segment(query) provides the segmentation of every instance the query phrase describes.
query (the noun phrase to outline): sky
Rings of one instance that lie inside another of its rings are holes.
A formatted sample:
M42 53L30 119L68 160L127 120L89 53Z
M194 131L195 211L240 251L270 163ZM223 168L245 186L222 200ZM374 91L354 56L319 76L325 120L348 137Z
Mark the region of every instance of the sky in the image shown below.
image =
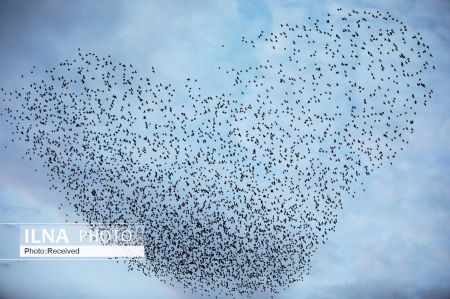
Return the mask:
M200 82L207 82L207 89L215 90L222 87L223 76L215 70L218 64L250 63L259 59L240 49L241 36L254 36L261 30L269 31L284 22L301 24L307 16L323 14L338 7L388 11L403 20L411 30L421 32L434 54L437 71L432 75L433 101L417 116L415 131L408 146L396 159L393 165L381 168L367 179L365 192L345 202L336 231L312 258L311 274L274 297L276 298L450 298L450 147L450 103L447 99L450 89L449 79L450 61L449 48L450 6L449 1L236 1L24 1L0 0L0 87L12 89L20 84L19 75L34 65L51 66L76 55L78 48L104 55L112 55L116 60L132 63L141 74L150 73L153 65L162 79L176 84L183 82L187 74L195 74ZM0 298L187 298L200 298L194 294L166 285L137 271L129 272L126 265L108 261L26 261L12 262L0 261ZM7 128L2 124L0 135L0 222L60 222L66 219L57 208L62 199L59 193L50 191L48 180L39 162L21 159L24 149L21 144L11 143ZM0 254L7 255L14 247L14 230L2 226L0 233Z

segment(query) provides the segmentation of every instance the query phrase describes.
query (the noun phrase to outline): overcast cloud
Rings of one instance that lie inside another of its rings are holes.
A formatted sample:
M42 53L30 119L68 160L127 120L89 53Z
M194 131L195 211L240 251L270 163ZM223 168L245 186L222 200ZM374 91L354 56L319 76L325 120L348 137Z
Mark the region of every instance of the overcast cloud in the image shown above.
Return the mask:
M416 130L408 146L392 165L379 170L366 181L366 191L356 199L345 202L336 231L313 258L311 273L305 280L280 293L276 298L450 298L450 117L449 50L450 5L448 1L308 1L240 1L234 0L212 1L28 1L2 0L0 6L0 87L11 89L19 84L19 75L34 65L51 66L76 55L77 47L103 55L112 55L117 60L132 63L142 75L155 65L163 81L179 84L191 73L212 90L222 87L223 76L216 72L217 65L258 60L241 52L239 42L242 35L255 36L262 29L269 31L281 22L302 23L302 19L311 14L319 15L336 7L387 10L404 21L411 30L421 32L434 53L437 70L432 78L434 93L433 102L416 119ZM126 265L110 262L30 262L23 263L0 262L0 298L198 298L167 286L138 272L127 272ZM0 222L58 222L65 218L56 208L63 198L49 190L45 171L38 163L20 159L24 149L19 144L9 142L10 137L2 125L0 132ZM13 232L0 228L1 255L15 247L6 245Z

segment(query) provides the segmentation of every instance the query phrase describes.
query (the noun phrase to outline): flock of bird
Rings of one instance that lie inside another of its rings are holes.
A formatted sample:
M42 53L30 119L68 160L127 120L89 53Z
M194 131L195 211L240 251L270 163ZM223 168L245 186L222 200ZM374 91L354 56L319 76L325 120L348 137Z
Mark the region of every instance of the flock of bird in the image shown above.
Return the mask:
M344 199L354 197L368 175L397 156L413 131L416 112L431 99L432 91L422 78L426 71L435 69L428 61L432 57L420 34L410 32L402 22L387 13L339 9L320 20L311 17L302 25L283 23L271 32L262 31L252 39L242 37L243 46L265 58L254 64L241 67L219 67L218 72L227 78L227 91L204 95L199 81L190 77L181 87L159 81L154 67L149 77L140 76L132 65L79 50L77 58L66 60L54 67L40 70L36 67L22 77L26 85L15 90L2 90L5 119L12 129L13 139L27 145L26 156L43 162L53 188L59 190L67 200L62 209L73 209L82 221L97 223L139 223L145 226L146 259L129 259L129 267L198 293L209 294L246 295L277 292L309 274L311 257L335 229Z

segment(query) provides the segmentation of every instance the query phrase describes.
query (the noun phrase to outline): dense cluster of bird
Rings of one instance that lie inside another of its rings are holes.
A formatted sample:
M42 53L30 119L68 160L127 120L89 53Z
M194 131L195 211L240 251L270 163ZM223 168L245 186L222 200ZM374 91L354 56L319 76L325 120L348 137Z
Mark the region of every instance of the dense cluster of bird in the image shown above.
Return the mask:
M321 20L309 17L305 25L282 23L272 32L260 32L254 40L242 37L243 46L263 57L260 62L244 67L220 67L218 71L229 78L228 91L205 96L198 81L189 77L181 88L158 80L154 67L149 77L141 77L131 64L113 62L112 58L78 51L78 56L43 71L35 67L24 79L28 86L10 91L2 90L6 121L12 125L14 138L27 144L27 157L40 159L48 170L53 188L60 190L82 221L100 223L142 223L145 227L146 259L130 259L129 267L199 293L221 290L226 294L252 294L256 292L276 292L309 274L311 256L336 227L338 213L345 198L355 196L366 176L396 157L413 131L416 112L430 100L432 91L422 78L425 71L434 68L428 61L432 56L420 33L411 33L403 23L388 13L338 9Z

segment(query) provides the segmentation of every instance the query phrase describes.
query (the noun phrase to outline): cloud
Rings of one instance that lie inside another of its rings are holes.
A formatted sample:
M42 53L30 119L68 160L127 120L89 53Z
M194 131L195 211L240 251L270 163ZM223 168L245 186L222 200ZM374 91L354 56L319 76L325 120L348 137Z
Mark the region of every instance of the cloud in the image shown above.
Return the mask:
M359 282L354 284L334 286L329 287L324 290L321 295L321 298L344 298L353 299L362 298L366 299L387 298L397 299L420 298L442 298L440 299L448 298L450 294L450 288L446 285L436 286L425 289L417 288L406 285L395 285L388 281L371 281L369 282Z
M74 56L77 47L103 54L112 54L119 59L135 64L140 72L146 73L153 64L158 68L162 79L181 85L187 74L197 74L213 90L221 86L223 78L213 71L218 65L235 62L242 63L255 58L237 51L241 35L256 35L261 27L270 30L286 21L300 24L310 14L321 14L338 6L385 9L405 20L411 29L425 32L424 37L430 42L438 71L432 78L436 95L428 108L418 116L416 131L411 138L409 147L399 155L395 165L381 170L367 181L367 193L361 193L357 200L346 202L340 217L337 231L313 259L312 272L304 281L281 293L280 298L329 298L449 298L450 294L447 284L450 279L450 242L449 238L450 216L450 175L448 171L450 147L450 104L446 97L450 92L448 82L450 65L448 27L450 23L450 6L447 1L302 1L262 1L260 5L230 1L209 2L133 1L11 1L0 1L0 55L0 72L3 87L8 84L15 85L19 74L26 71L34 64L50 66L65 58ZM25 219L32 221L59 219L52 206L59 195L48 191L46 177L32 172L37 164L21 161L18 153L24 150L16 145L1 153L1 178L0 217L9 221ZM97 269L96 275L111 278L111 284L120 285L125 276L130 279L136 295L153 295L159 291L169 298L184 296L167 290L153 278L122 275L122 268L114 275L107 276L112 268L89 264L84 268L64 265L43 267L46 274L70 268L77 280L50 278L52 283L61 283L60 294L69 287L72 295L92 295L92 299L103 296L102 289L88 281L99 279L91 275L83 275L87 269ZM0 298L20 292L19 285L38 287L34 284L20 279L31 269L37 276L42 266L34 263L27 271L19 268L9 280L11 293L0 294ZM0 135L5 143L9 137L2 128ZM78 286L86 288L81 294L75 290ZM222 52L217 50L223 42L226 46ZM13 268L6 264L0 264L4 270ZM149 281L157 291L153 292L147 285ZM122 297L117 294L110 292L111 296Z

